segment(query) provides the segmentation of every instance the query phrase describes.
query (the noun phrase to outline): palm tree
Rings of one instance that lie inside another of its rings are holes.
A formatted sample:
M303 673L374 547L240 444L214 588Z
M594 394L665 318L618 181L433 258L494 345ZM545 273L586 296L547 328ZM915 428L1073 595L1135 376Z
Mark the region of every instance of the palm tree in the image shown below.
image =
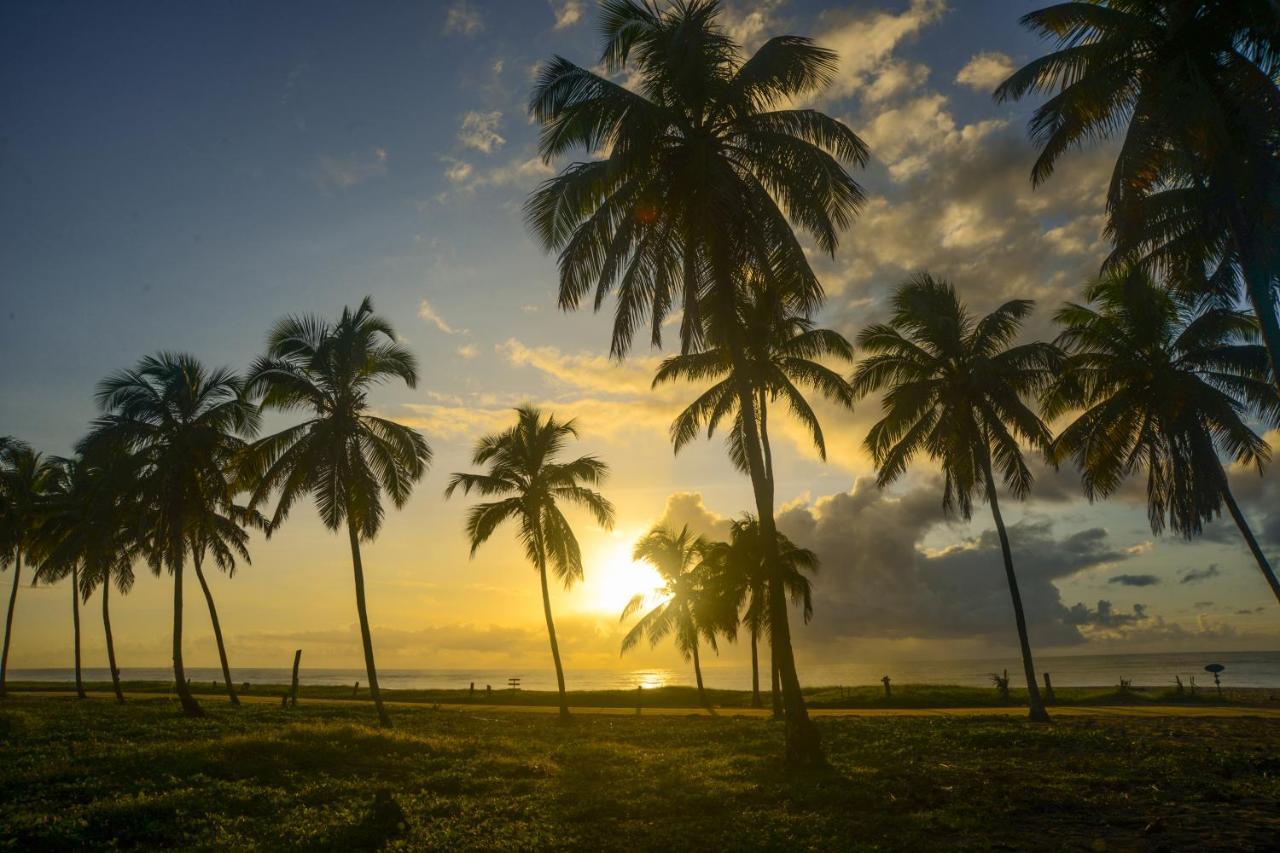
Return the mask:
M1088 499L1112 495L1135 470L1146 467L1149 520L1157 534L1166 526L1191 538L1226 505L1278 601L1280 584L1230 491L1220 452L1261 472L1270 455L1267 443L1249 427L1248 418L1280 423L1280 395L1268 380L1266 351L1257 341L1257 323L1251 316L1224 308L1201 308L1179 301L1139 268L1100 279L1086 290L1092 306L1067 303L1056 316L1064 328L1058 342L1069 353L1061 376L1045 393L1044 412L1050 419L1074 410L1083 410L1053 443L1054 459L1073 458L1081 470Z
M1048 721L1039 691L1009 540L998 502L996 466L1004 486L1017 499L1027 496L1033 477L1024 460L1020 440L1046 451L1052 438L1046 426L1025 400L1045 387L1062 356L1055 346L1041 342L1010 346L1033 305L1029 300L1010 300L982 319L973 319L950 284L923 273L902 284L894 294L892 323L869 326L858 337L858 345L871 355L858 365L852 383L859 397L886 388L883 400L884 417L872 427L865 442L878 467L877 483L883 488L898 479L914 456L922 452L941 465L945 479L943 508L971 519L974 495L987 498L999 538L1018 632L1033 721Z
M398 378L411 388L417 386L417 360L397 339L390 323L373 313L372 299L366 297L354 311L347 307L333 325L315 316L288 316L277 323L268 337L267 354L253 364L246 385L247 392L261 398L263 408L308 412L309 419L256 442L245 457L245 473L252 485L249 507L258 508L275 490L280 494L267 532L277 529L299 498L311 494L324 525L335 531L346 525L351 550L358 617L370 691L382 726L392 725L381 700L366 606L361 540L371 541L379 532L384 513L382 501L384 493L401 509L431 461L431 449L418 431L368 412L368 393L375 386Z
M666 5L636 0L605 0L600 9L605 72L633 71L639 76L637 91L557 56L543 66L530 99L530 113L542 125L540 151L545 163L576 149L596 159L573 163L533 192L525 207L528 225L545 248L559 252L560 307L576 309L594 286L597 310L616 284L618 297L610 351L619 358L627 353L639 324L649 321L652 341L659 344L663 320L673 310L680 309L682 351L691 351L702 333L704 313L718 313L725 329L736 319L736 272L749 265L788 285L787 302L797 315L811 315L823 293L791 224L796 222L827 254L834 254L842 230L851 222L864 196L842 164L864 164L869 153L861 139L843 124L813 109L789 109L789 103L826 86L838 64L836 55L801 37L781 36L769 40L749 59L720 25L718 0L684 0ZM822 761L819 737L807 714L794 664L783 596L771 599L787 712L787 758L792 762ZM766 473L751 387L737 387L745 436L744 446L769 567L778 568L772 489ZM748 374L745 339L731 332L726 343L739 376Z
M189 536L193 567L208 606L229 702L236 707L240 704L232 679L220 623L212 593L202 570L205 555L211 556L218 567L230 577L234 576L237 558L251 564L251 558L247 547L249 536L246 527L268 530L268 521L256 510L229 503L224 507L212 508L197 519Z
M30 557L37 546L38 529L53 471L50 461L21 441L8 439L0 443L0 569L13 565L14 569L6 618L3 649L0 653L0 699L6 695L7 672L17 594L20 583L23 558Z
M1186 270L1202 266L1208 256L1224 264L1233 282L1239 274L1259 320L1270 358L1273 380L1280 383L1280 322L1276 307L1280 234L1280 23L1274 0L1098 0L1057 4L1023 16L1023 25L1053 44L1054 50L1019 69L994 92L997 100L1018 99L1033 91L1053 95L1034 115L1029 125L1031 138L1042 149L1031 176L1036 184L1048 178L1060 156L1069 149L1112 136L1123 136L1108 193L1109 228L1125 261L1152 250L1156 257Z
M737 613L742 612L742 622L750 634L752 669L752 707L761 707L758 650L759 637L769 635L769 577L764 570L762 549L758 522L751 514L746 514L731 522L730 541L711 543L705 561L711 569L707 585L714 595L723 599L734 618L731 624L736 629ZM804 574L817 572L819 561L814 551L796 546L785 534L779 533L778 537L783 574L782 583L793 605L801 606L805 623L809 623L813 613L811 580ZM782 710L776 667L771 665L772 702L775 716L782 717ZM734 638L736 630L729 630L730 639Z
M472 556L504 521L514 521L527 556L539 574L544 612L559 691L561 719L569 716L562 663L552 613L548 580L548 563L567 589L584 577L580 546L559 504L563 503L587 510L601 527L611 528L614 517L613 505L592 488L604 482L609 466L591 454L563 463L557 458L569 439L579 437L575 421L561 422L528 404L516 408L517 424L501 432L484 436L476 443L472 464L487 467L484 473L454 473L444 493L448 499L459 486L464 493L499 498L474 505L468 513L467 528Z
M742 330L746 350L745 375L736 370L724 329L709 319L702 350L669 356L660 365L652 385L682 380L714 383L677 417L670 428L676 454L705 428L709 439L724 418L732 421L727 437L730 458L740 471L750 474L746 442L746 431L736 390L741 384L752 388L755 414L766 479L773 484L772 452L768 432L768 405L781 399L809 431L821 458L826 459L825 439L817 417L800 388L813 389L844 408L853 405L853 392L846 379L837 372L816 360L825 358L852 363L854 351L844 337L832 330L817 328L809 318L790 312L783 289L775 285L746 283L734 327Z
M156 575L167 570L174 578L172 651L176 690L185 714L198 717L204 713L188 688L182 650L184 569L193 531L210 512L226 511L236 490L228 478L228 465L244 446L237 434L252 435L258 427L258 410L244 397L242 379L226 368L208 370L191 355L162 352L142 359L134 368L114 373L99 383L96 398L103 412L78 448L83 455L102 458L101 454L136 454L139 469L139 499L146 523L141 527L141 549Z
M621 653L625 654L647 636L650 647L655 647L670 634L674 634L676 646L684 660L692 660L700 705L710 708L705 692L699 653L699 633L704 637L713 650L717 648L716 631L727 624L713 612L716 603L707 584L709 573L705 559L711 544L702 537L691 534L686 525L678 532L658 525L636 543L633 553L633 560L646 562L653 566L665 581L663 587L654 591L661 600L633 626L622 641ZM649 597L644 594L636 594L621 612L620 621L625 621L641 609Z

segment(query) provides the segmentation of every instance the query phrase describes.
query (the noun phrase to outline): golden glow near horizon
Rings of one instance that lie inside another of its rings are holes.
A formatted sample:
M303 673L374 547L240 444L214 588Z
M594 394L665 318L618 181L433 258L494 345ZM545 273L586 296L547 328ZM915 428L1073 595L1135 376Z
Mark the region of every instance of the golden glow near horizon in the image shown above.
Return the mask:
M657 590L663 586L663 579L651 565L631 559L635 536L623 536L615 534L604 550L593 560L589 560L580 592L583 610L617 616L636 593L657 600Z

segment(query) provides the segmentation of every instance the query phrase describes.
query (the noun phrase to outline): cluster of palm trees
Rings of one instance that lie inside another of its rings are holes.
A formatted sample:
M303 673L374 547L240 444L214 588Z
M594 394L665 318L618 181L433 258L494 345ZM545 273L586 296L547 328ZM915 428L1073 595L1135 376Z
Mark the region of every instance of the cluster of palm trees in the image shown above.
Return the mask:
M1018 299L976 318L947 282L921 273L896 290L889 322L867 327L856 340L866 357L845 377L854 347L814 321L824 293L808 257L815 250L833 257L864 198L849 169L868 163L868 146L845 124L803 104L831 82L839 57L802 37L773 37L747 58L722 25L718 0L603 0L601 62L584 67L557 55L542 66L529 103L546 163L575 152L585 155L536 188L525 204L528 229L557 260L561 309L615 300L610 355L625 358L640 331L659 346L667 319L679 316L679 353L662 362L653 384L682 380L708 385L671 426L674 448L722 428L731 460L751 480L755 513L737 522L729 543L708 543L684 531L654 529L635 548L665 578L665 596L628 634L623 649L671 635L699 672L698 647L746 627L753 643L767 639L789 762L821 762L823 753L801 692L790 635L788 599L806 603L813 558L777 532L768 407L779 402L807 427L820 454L827 445L806 391L841 406L880 392L885 414L865 439L883 486L895 481L922 452L942 467L944 506L969 518L975 498L990 504L1003 552L1034 717L1044 719L999 491L1024 498L1033 486L1026 451L1078 466L1089 498L1112 496L1131 473L1146 471L1151 526L1193 536L1226 505L1279 599L1280 587L1231 494L1222 458L1261 469L1269 453L1257 430L1277 423L1280 337L1276 306L1280 259L1280 19L1271 0L1102 0L1054 5L1022 19L1055 45L996 89L997 100L1049 93L1029 126L1040 153L1031 178L1046 181L1063 152L1112 135L1123 136L1107 198L1107 232L1116 247L1083 303L1061 308L1056 342L1019 342L1032 303ZM5 561L35 561L49 576L70 571L81 589L132 582L125 566L136 556L174 576L174 664L184 708L197 711L181 676L182 569L189 556L213 609L200 565L207 555L228 572L243 559L246 529L276 530L298 498L311 494L326 525L349 532L370 690L384 721L365 610L360 543L378 533L384 493L400 507L431 458L417 433L367 413L366 390L384 379L416 382L414 362L366 302L334 323L289 317L271 332L268 353L242 378L163 353L103 382L98 395L103 409L74 465L53 469L18 443L5 447ZM523 406L514 427L479 440L473 459L483 472L455 474L448 488L487 497L467 517L472 552L510 519L539 577L564 714L563 674L550 605L548 568L568 586L582 575L582 555L561 507L586 508L603 527L612 523L613 507L596 490L608 471L597 458L559 459L575 425ZM38 525L42 496L56 479L69 494L107 488L132 520L80 542L69 517ZM260 407L304 412L309 419L268 438L255 438ZM1045 421L1075 419L1055 434ZM258 512L277 493L274 513Z

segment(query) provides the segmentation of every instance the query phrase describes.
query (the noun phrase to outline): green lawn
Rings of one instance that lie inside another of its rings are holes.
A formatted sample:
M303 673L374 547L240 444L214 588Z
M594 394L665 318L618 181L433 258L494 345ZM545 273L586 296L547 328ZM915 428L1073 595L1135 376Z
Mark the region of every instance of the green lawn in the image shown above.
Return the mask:
M372 709L363 704L309 703L287 710L264 702L235 709L210 700L205 720L180 719L171 700L156 697L117 707L106 701L16 696L0 702L0 844L20 849L151 846L212 849L533 848L1067 849L1078 850L1274 849L1280 833L1280 718L1062 718L1047 727L1005 718L950 717L823 718L818 721L832 762L828 770L790 774L779 763L781 727L767 720L732 716L580 716L565 726L548 714L435 711L429 705L396 707L394 732L372 728Z

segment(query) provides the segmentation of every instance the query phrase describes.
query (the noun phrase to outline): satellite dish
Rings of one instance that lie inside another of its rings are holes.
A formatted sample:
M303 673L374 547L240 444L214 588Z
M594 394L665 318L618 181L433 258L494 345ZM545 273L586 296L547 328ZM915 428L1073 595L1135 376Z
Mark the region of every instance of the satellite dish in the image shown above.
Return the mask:
M1214 663L1205 666L1204 668L1206 672L1217 674L1225 670L1226 666Z

